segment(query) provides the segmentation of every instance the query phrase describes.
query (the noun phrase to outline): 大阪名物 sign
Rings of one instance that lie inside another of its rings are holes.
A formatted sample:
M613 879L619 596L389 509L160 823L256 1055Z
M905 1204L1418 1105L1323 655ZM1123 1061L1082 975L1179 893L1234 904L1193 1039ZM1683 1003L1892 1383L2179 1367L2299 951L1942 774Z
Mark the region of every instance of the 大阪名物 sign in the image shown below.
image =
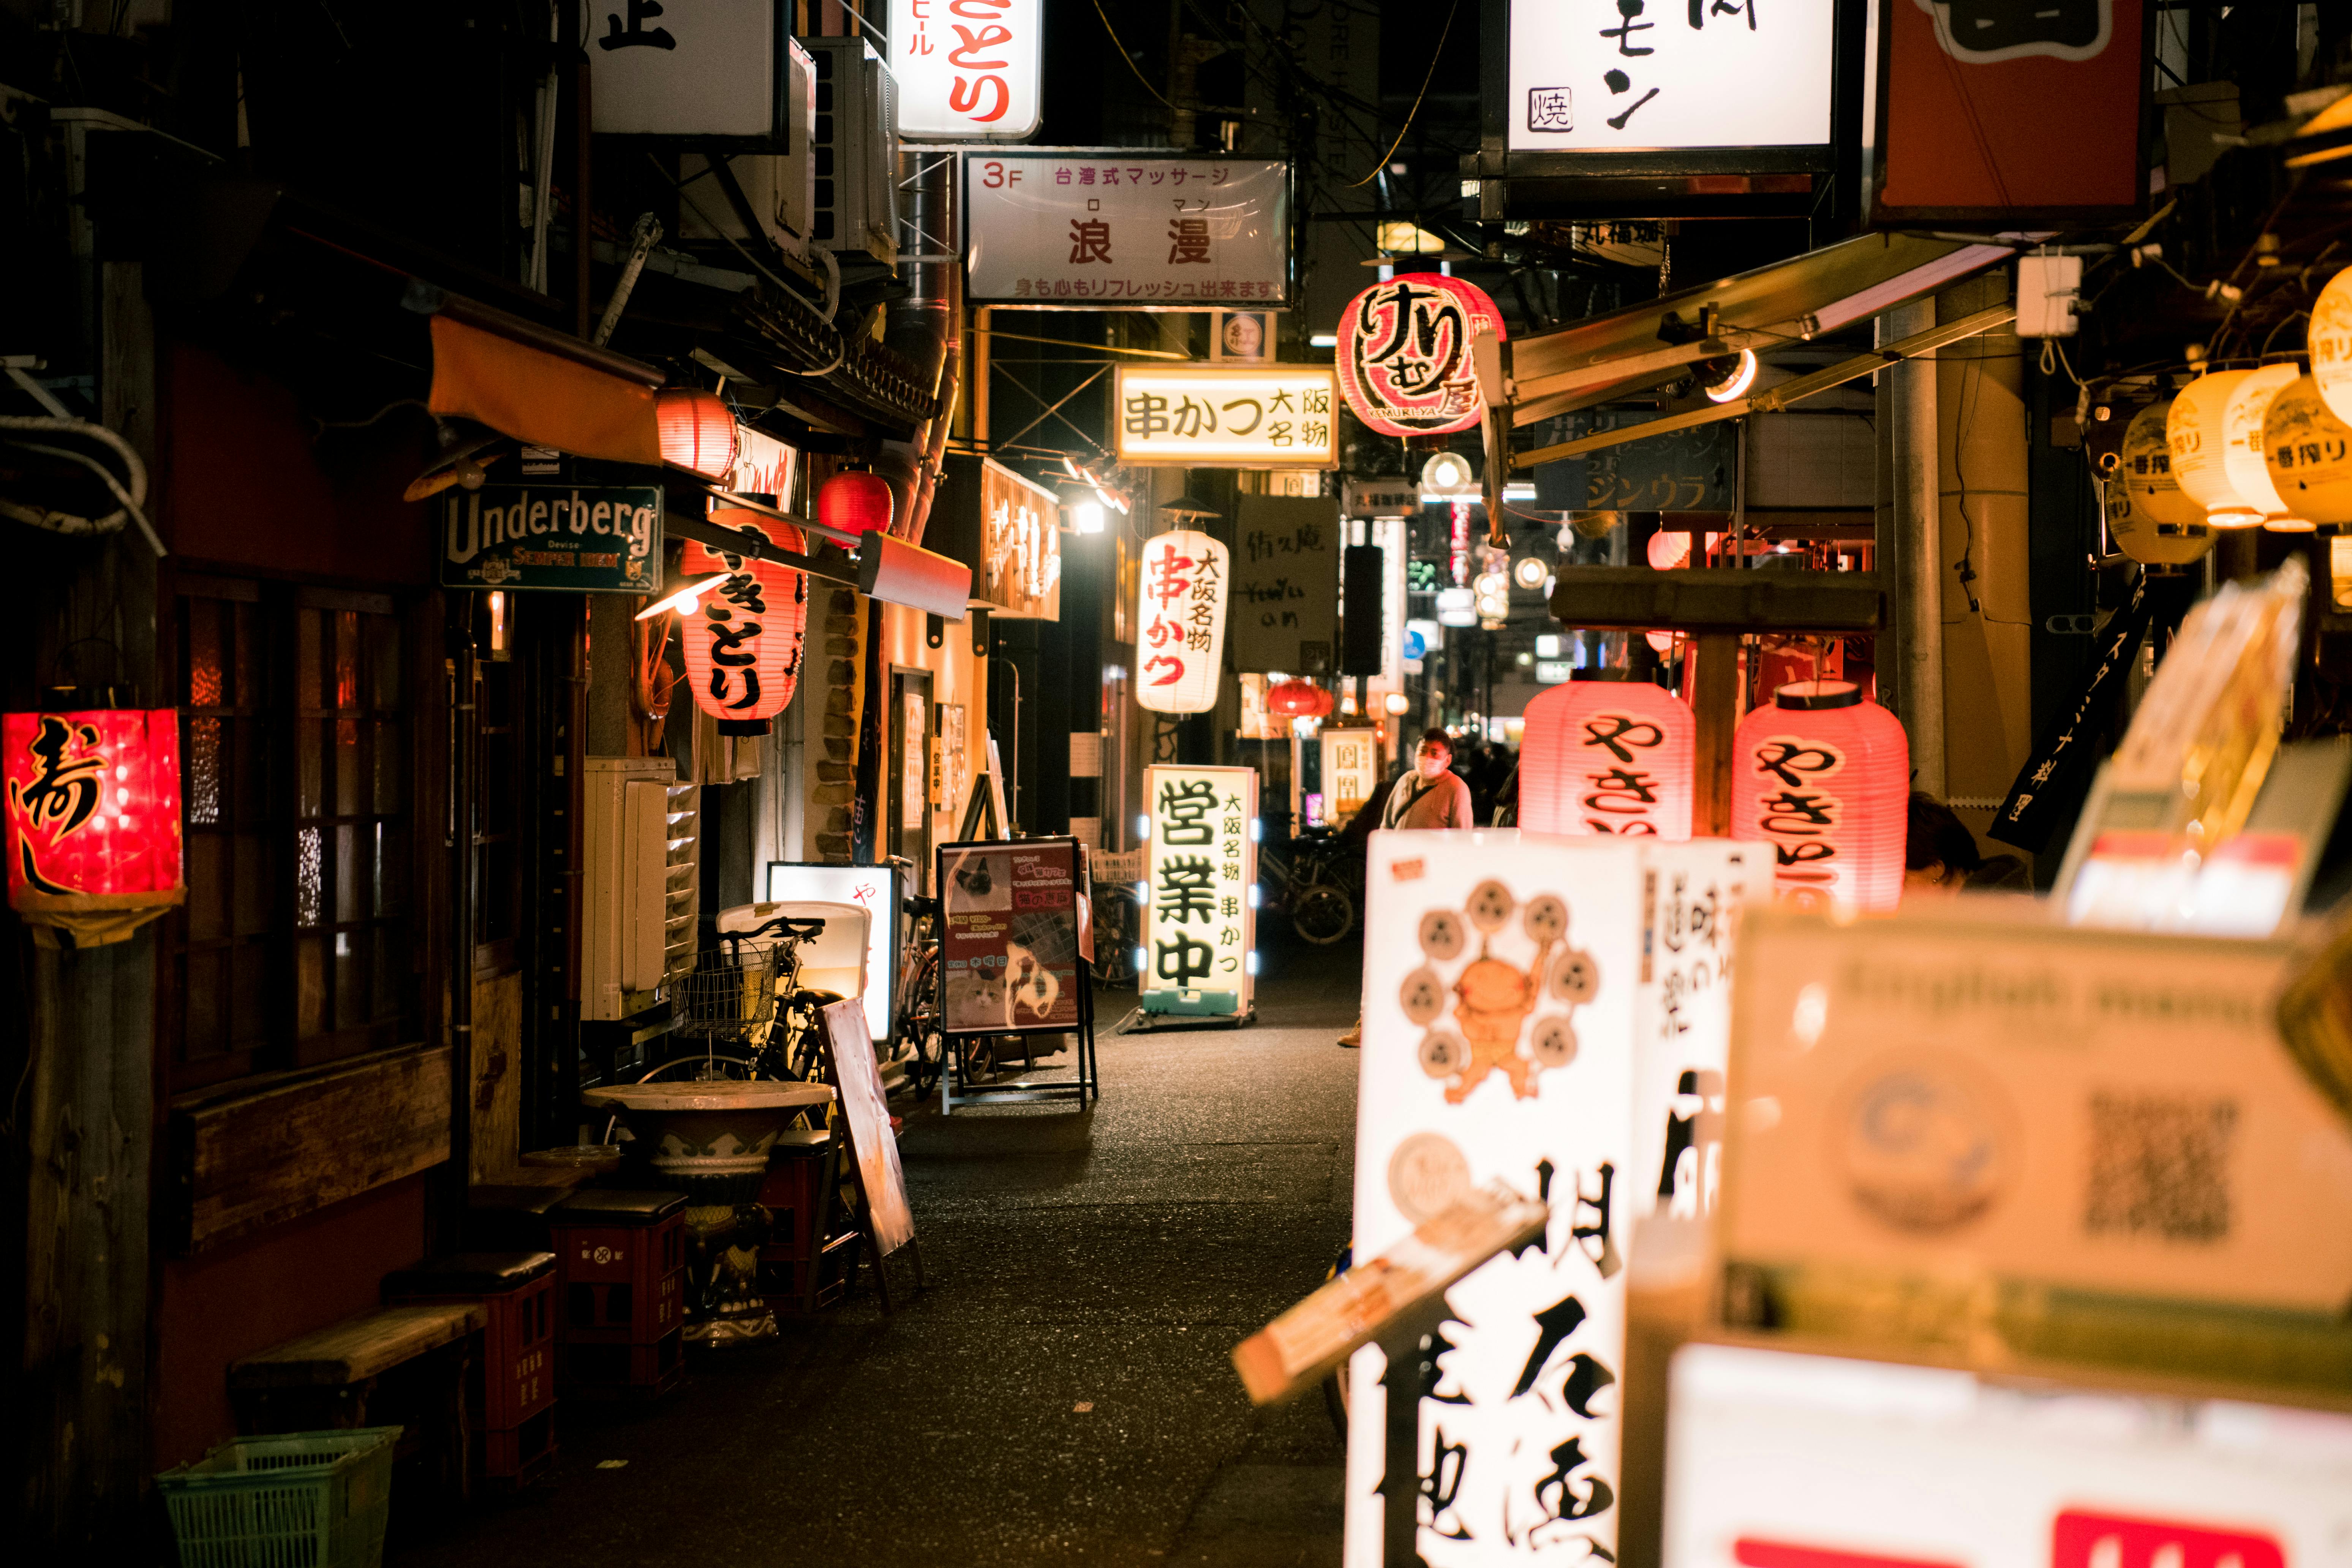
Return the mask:
M658 486L587 487L527 485L486 485L477 490L448 490L444 502L444 546L439 582L444 587L642 594L656 593L660 580L662 490Z
M1160 367L1119 365L1115 374L1115 453L1124 466L1217 466L1246 468L1331 468L1336 465L1336 374L1327 367L1266 365L1251 368L1210 366Z
M1137 587L1138 702L1148 710L1170 713L1203 712L1214 707L1222 664L1230 563L1228 547L1204 532L1180 530L1154 536L1143 545Z
M1001 153L990 148L965 155L967 259L970 303L1138 310L1285 304L1288 272L1288 164L1284 162L1108 149Z

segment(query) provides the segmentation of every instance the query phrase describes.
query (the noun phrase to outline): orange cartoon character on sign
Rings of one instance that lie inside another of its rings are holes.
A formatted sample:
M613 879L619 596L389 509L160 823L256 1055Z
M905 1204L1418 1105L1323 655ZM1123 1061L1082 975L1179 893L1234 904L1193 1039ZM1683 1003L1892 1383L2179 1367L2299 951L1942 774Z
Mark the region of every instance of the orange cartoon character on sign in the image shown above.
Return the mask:
M1504 1075L1517 1098L1533 1098L1542 1072L1570 1064L1578 1051L1571 1011L1593 999L1599 978L1591 955L1568 946L1569 909L1558 895L1541 894L1521 907L1503 881L1489 879L1473 889L1464 910L1434 910L1423 915L1418 938L1428 962L1405 977L1399 997L1408 1018L1426 1029L1418 1056L1426 1075L1447 1080L1446 1101L1458 1105L1492 1074ZM1470 945L1465 921L1478 932L1476 955L1447 984L1438 967L1462 958ZM1497 950L1498 938L1507 949L1533 947L1523 962ZM1442 1026L1449 995L1454 999L1450 1015L1459 1031ZM1519 916L1517 937L1507 931L1515 913ZM1547 1003L1565 1005L1565 1011L1546 1011Z

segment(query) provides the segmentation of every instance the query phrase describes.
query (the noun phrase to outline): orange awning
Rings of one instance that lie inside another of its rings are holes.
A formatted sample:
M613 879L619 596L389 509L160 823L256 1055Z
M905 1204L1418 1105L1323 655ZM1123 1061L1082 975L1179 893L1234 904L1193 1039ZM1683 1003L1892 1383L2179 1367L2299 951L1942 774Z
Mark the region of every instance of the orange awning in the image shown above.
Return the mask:
M435 358L428 407L433 415L469 418L529 445L549 447L577 456L648 466L661 465L654 388L462 321L445 312L429 321Z

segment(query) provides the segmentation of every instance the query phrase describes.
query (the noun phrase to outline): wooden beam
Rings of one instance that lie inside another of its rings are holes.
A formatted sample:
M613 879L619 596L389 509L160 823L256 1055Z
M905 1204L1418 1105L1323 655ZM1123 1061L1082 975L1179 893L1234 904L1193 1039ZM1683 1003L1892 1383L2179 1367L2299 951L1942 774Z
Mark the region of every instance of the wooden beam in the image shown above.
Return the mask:
M1726 837L1730 827L1732 748L1738 719L1739 637L1727 633L1702 633L1693 639L1691 654L1695 661L1691 706L1696 719L1693 832L1701 836Z

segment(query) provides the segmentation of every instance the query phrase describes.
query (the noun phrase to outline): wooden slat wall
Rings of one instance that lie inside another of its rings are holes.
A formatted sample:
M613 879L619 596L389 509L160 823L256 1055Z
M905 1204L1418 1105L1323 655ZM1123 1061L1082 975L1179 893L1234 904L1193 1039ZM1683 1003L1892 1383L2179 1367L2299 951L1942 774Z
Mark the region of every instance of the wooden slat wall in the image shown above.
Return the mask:
M451 1049L412 1046L378 1053L320 1073L291 1073L184 1098L173 1104L173 1173L182 1195L183 1250L197 1251L328 1206L449 1159Z

